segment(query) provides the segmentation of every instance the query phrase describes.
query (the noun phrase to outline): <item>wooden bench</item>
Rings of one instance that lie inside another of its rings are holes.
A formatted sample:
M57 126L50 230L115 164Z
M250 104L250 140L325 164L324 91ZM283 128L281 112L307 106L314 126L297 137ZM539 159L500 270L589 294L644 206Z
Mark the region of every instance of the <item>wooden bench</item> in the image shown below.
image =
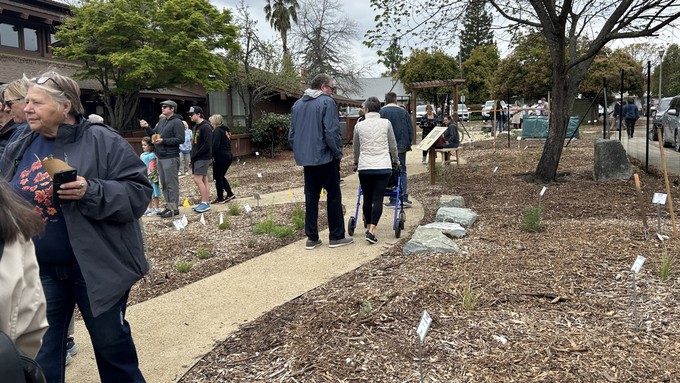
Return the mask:
M460 147L456 148L447 148L435 149L436 154L437 153L441 153L442 155L442 163L445 164L456 161L455 162L456 164L460 164L459 159L459 153ZM455 151L455 160L453 160L451 154L454 153Z

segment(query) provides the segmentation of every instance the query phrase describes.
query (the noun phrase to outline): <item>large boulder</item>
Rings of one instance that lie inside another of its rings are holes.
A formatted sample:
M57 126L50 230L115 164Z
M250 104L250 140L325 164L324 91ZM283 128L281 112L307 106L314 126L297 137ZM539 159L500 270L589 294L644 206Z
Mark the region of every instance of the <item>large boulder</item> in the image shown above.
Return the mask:
M466 228L469 227L476 221L477 215L475 212L468 208L448 207L443 207L438 209L437 214L436 212L435 222L446 222L457 223Z
M404 246L403 250L404 254L414 254L431 252L448 253L461 253L459 246L455 242L445 235L444 235L440 229L428 228L421 226L415 229L410 241Z
M426 229L436 229L442 232L446 236L450 238L462 238L466 235L466 230L459 223L443 222L435 222L431 223L421 226Z
M455 207L464 208L465 206L465 202L463 197L461 196L445 195L441 195L439 201L440 207Z
M632 167L628 159L626 152L621 143L617 140L604 139L600 138L595 141L594 156L594 165L593 176L596 181L619 180L627 180L631 178L633 174Z

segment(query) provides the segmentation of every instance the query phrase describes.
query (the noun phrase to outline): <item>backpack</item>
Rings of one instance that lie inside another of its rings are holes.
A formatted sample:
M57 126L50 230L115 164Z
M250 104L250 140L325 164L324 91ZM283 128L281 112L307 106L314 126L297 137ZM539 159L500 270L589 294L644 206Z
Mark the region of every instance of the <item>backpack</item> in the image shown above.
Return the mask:
M629 120L637 120L639 117L639 113L637 109L634 105L630 105L630 107L625 107L624 110L624 119Z

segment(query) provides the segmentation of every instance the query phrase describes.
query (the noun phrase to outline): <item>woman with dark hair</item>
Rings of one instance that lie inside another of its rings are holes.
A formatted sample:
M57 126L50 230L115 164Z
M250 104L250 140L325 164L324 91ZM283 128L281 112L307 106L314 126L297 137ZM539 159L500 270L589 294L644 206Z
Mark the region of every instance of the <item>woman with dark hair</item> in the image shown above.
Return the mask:
M12 191L5 180L0 179L0 245L0 330L9 336L19 350L34 359L41 345L43 335L47 329L46 307L45 298L40 281L39 271L32 237L42 232L43 223L41 218L25 200L21 198Z
M366 119L356 124L354 132L353 149L355 169L358 170L363 197L363 204L362 209L364 221L367 225L366 240L370 243L377 243L376 233L377 225L382 214L383 206L383 197L393 169L399 166L397 144L390 120L380 117L381 102L375 97L369 97L364 104L366 111Z
M434 114L432 105L428 104L426 107L426 113L422 116L420 121L420 125L422 132L422 140L431 132L433 128L437 126L437 115ZM422 164L427 164L427 155L428 151L424 150L422 152Z
M152 190L146 175L146 167L126 141L111 128L101 125L93 125L85 118L78 83L53 71L29 80L24 109L28 126L19 138L7 146L4 155L14 166L0 167L0 174L20 196L29 201L45 221L45 233L34 239L41 280L47 302L47 318L50 326L43 339L43 344L36 358L50 383L64 382L67 328L76 303L89 332L102 382L144 382L129 324L125 319L128 296L131 286L144 276L149 267L144 255L139 218L143 215L151 198ZM60 177L47 165L55 162L59 160L76 173L58 183Z

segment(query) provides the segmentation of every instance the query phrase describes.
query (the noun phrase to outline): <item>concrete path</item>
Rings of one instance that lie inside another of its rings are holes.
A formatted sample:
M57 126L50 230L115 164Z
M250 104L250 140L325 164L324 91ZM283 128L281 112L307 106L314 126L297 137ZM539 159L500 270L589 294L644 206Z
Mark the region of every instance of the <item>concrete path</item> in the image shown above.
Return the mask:
M319 234L325 245L310 251L304 249L305 240L301 240L233 267L185 287L128 308L127 319L130 323L140 359L140 367L148 382L168 383L177 381L191 366L244 323L254 320L262 314L376 258L397 241L392 230L391 210L385 209L378 230L379 244L371 245L363 238L364 230L360 223L354 236L355 244L333 249L328 248L328 228ZM83 323L76 322L75 339L81 350L67 369L68 382L98 382L99 378L89 337ZM346 207L345 222L354 214L359 182L357 174L346 176L342 185L343 201ZM407 237L423 218L423 208L415 196L410 196L414 206L406 210L407 220L401 237ZM415 151L406 155L409 176L428 171L427 167L420 163L422 153ZM262 196L260 204L289 202L288 190ZM254 199L238 199L238 204L256 205ZM292 190L296 195L303 196L303 188ZM319 207L325 209L325 202Z

